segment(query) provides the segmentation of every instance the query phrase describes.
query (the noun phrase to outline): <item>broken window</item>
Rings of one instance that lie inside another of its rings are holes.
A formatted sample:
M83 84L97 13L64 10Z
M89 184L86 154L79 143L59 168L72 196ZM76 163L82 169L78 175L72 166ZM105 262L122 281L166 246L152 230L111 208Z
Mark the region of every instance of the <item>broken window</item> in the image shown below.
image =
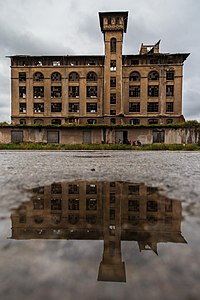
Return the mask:
M110 42L110 48L112 53L116 53L116 38L112 38Z
M77 214L69 214L68 216L68 220L70 224L74 225L78 223L79 219L79 215Z
M86 194L96 194L97 192L97 186L94 184L87 184L86 187Z
M131 125L139 125L140 123L140 119L131 119L130 122Z
M62 87L60 86L51 86L51 97L54 98L61 98L62 96Z
M97 74L94 72L89 72L87 75L87 81L92 82L96 82L97 80Z
M174 80L174 74L175 74L174 70L168 70L170 71L166 71L166 80Z
M97 103L87 103L86 106L86 111L89 112L94 113L92 112L97 112Z
M60 61L53 61L52 65L55 66L60 66L61 65Z
M158 210L158 206L157 202L153 200L149 200L148 202L147 200L147 212L157 212Z
M34 86L33 89L33 94L34 98L43 98L44 96L44 87L38 86Z
M79 98L79 86L69 86L68 90L69 94L69 98Z
M53 183L51 186L51 194L61 194L62 192L62 185L59 183Z
M79 185L75 184L69 184L69 189L68 193L71 194L79 194Z
M19 72L19 81L22 82L26 82L26 72Z
M41 210L44 209L44 199L38 198L37 199L33 199L33 208L37 210Z
M172 102L166 102L166 112L174 112L174 103Z
M62 103L51 103L51 112L61 112L62 110Z
M61 210L62 209L61 200L60 198L51 198L51 210Z
M34 107L33 112L35 113L39 113L44 112L44 103L34 103Z
M139 185L129 185L128 188L128 194L131 195L139 195L139 191L140 187Z
M116 115L116 110L115 109L111 109L110 111L110 115Z
M79 103L69 103L69 112L74 112L78 113L79 111Z
M87 64L88 66L92 66L96 65L96 64L95 60L91 60L93 59L89 60Z
M174 85L167 85L166 88L166 97L173 97L174 95Z
M155 81L159 80L159 73L156 71L151 71L148 76L148 80L151 81Z
M26 98L26 87L24 86L20 86L19 89L19 98Z
M116 60L111 60L110 63L110 70L112 71L116 71Z
M61 120L59 119L52 119L51 124L54 125L61 125Z
M44 120L42 119L35 119L34 122L34 124L39 125L43 125L44 124Z
M140 86L129 86L129 97L140 97Z
M97 221L97 217L94 215L86 215L86 221L87 223L92 225L96 223Z
M140 81L140 79L141 77L139 72L134 71L134 72L131 73L129 77L129 81Z
M159 86L157 85L150 85L152 86L148 86L148 96L151 97L159 97Z
M139 60L137 59L132 59L131 61L131 65L139 65Z
M44 75L40 72L36 72L33 76L33 81L39 82L43 82L44 80Z
M97 86L87 86L87 98L96 98L97 96Z
M173 119L166 119L166 124L172 124L173 123Z
M79 80L79 74L75 72L71 72L69 75L69 81L72 82L78 82Z
M110 96L110 104L116 104L116 93L111 93Z
M128 203L128 211L132 211L139 212L140 208L139 200L137 199L135 200L129 200Z
M21 125L25 125L26 123L26 119L20 119L20 123Z
M116 77L111 77L110 80L110 87L116 87Z
M89 124L96 124L97 123L96 119L88 119L87 122Z
M115 203L116 199L116 197L115 193L110 193L110 204L111 204Z
M26 113L26 103L19 103L19 112L22 113Z
M158 112L159 107L159 103L157 102L148 102L147 105L147 111L150 112Z
M150 125L154 124L158 124L158 119L148 119L148 124Z
M97 199L86 199L86 210L97 210Z
M115 209L110 209L110 220L115 220Z
M140 112L140 102L129 102L129 112Z
M58 72L54 72L53 74L52 72L51 79L52 82L57 82L61 81L62 78L60 73Z
M35 63L36 66L42 66L42 61L38 60L36 60Z
M74 199L69 199L68 204L68 209L71 210L79 210L79 199L76 199L72 198Z

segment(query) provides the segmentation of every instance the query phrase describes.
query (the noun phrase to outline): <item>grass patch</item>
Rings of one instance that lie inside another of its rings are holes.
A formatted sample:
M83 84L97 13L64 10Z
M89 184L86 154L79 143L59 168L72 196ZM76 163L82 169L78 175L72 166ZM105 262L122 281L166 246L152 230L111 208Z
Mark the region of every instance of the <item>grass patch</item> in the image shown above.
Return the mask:
M156 144L137 146L128 145L120 144L74 144L76 145L68 144L45 144L37 143L39 144L33 143L23 143L21 144L0 144L0 150L66 150L70 151L77 150L123 150L156 151L200 151L200 145L194 144L189 144L185 145L181 144Z

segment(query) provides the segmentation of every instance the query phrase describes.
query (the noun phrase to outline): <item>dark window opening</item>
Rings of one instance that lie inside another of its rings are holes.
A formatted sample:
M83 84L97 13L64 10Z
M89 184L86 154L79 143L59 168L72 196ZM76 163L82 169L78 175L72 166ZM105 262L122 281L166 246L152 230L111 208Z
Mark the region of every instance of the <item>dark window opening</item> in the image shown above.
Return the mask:
M59 183L53 183L51 186L51 194L61 194L62 192L62 185Z
M173 119L166 119L166 124L172 124L173 123Z
M115 109L111 109L110 111L110 115L116 115L116 110Z
M89 72L87 75L87 81L92 82L96 82L97 80L97 74L94 72Z
M158 119L148 119L148 124L150 125L154 124L158 124Z
M97 192L97 186L94 184L87 184L86 187L86 194L96 194Z
M97 103L88 103L87 102L86 107L87 112L92 112L90 113L97 112Z
M26 73L24 72L19 72L19 81L22 82L26 82Z
M94 215L86 215L86 221L87 223L92 225L96 223L97 221L97 217Z
M110 220L115 220L115 209L110 209Z
M158 112L159 108L159 106L158 102L148 102L147 107L147 111L150 112Z
M44 87L34 86L33 89L33 94L34 98L43 98L44 96Z
M110 80L110 87L116 87L116 77L111 77Z
M128 218L129 223L132 225L138 225L140 220L140 217L138 216L133 215L129 215Z
M129 97L138 97L136 98L140 97L140 86L129 86Z
M112 38L110 44L111 51L112 53L116 53L116 38Z
M159 97L159 86L157 85L155 86L148 86L148 96L153 97Z
M139 125L140 124L140 120L138 119L131 119L130 122L131 125Z
M79 210L79 199L69 199L68 205L68 209L71 210Z
M41 125L45 124L44 123L44 120L42 119L35 119L34 122L34 124Z
M116 60L111 60L110 63L110 70L112 71L116 71Z
M62 103L51 103L51 112L61 112L62 110Z
M59 119L53 119L51 122L52 125L61 125L61 120Z
M166 88L166 97L173 97L174 95L174 85L167 85Z
M69 94L69 98L79 98L79 86L69 86L69 90L68 88Z
M19 89L19 98L26 98L26 87L24 86L20 86Z
M26 103L19 103L19 112L22 113L26 113Z
M134 72L131 73L129 77L129 81L140 81L140 79L141 77L139 72L134 71Z
M39 199L34 199L33 202L33 208L37 210L41 210L44 209L44 199L37 198Z
M166 112L173 112L174 110L174 103L172 102L167 102L166 105Z
M51 97L54 98L58 98L62 97L62 87L60 86L52 86L51 89Z
M150 59L150 64L158 64L159 63L158 59Z
M116 104L116 93L111 93L110 96L110 104Z
M42 224L44 220L45 219L41 216L35 216L34 218L34 222L37 224Z
M111 204L115 203L116 199L116 197L115 193L110 193L110 202Z
M156 71L151 71L148 76L148 80L151 81L155 81L159 80L159 73Z
M44 103L34 103L34 110L33 108L34 113L39 113L44 112Z
M132 211L139 212L140 208L139 200L129 200L128 203L128 211Z
M140 112L140 102L129 102L129 112Z
M33 81L39 82L43 82L44 80L44 75L40 72L36 72L33 77Z
M68 219L70 224L74 225L78 223L79 221L79 215L75 215L69 214Z
M52 198L51 201L51 210L61 210L62 209L61 200L60 198Z
M139 65L139 60L137 59L132 59L131 61L131 65Z
M97 86L87 86L87 98L96 98L97 96Z
M26 119L20 119L20 124L22 125L26 125Z
M73 72L69 74L69 81L72 82L78 82L79 80L79 74L75 72Z
M89 124L96 124L97 123L96 119L88 119L87 122Z
M97 199L86 199L86 210L97 210Z
M79 194L79 185L74 184L70 184L69 186L69 190L68 193L71 194Z
M128 188L128 194L131 195L139 195L140 186L138 185L129 185Z
M158 210L158 205L156 201L150 200L148 201L147 202L147 212L157 212Z
M112 124L116 124L116 119L115 118L111 118L111 122Z
M69 112L74 112L78 113L79 111L79 103L69 103Z
M52 72L51 79L52 82L57 82L61 81L61 77L62 78L60 73L58 72L54 72L53 74Z
M174 80L174 76L175 72L172 70L168 71L166 73L166 80Z

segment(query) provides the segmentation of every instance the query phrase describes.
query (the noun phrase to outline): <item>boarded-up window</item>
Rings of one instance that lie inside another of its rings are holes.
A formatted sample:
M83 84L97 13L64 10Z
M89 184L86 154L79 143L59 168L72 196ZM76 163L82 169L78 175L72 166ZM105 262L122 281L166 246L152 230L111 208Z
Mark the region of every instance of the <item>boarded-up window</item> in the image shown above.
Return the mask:
M91 144L91 131L84 131L83 134L83 143L86 144Z
M48 131L47 134L47 143L58 144L59 142L59 131Z
M23 141L23 131L21 130L17 130L19 131L11 131L11 142L14 143L22 143Z
M165 135L165 131L163 130L154 130L153 133L153 143L164 143Z

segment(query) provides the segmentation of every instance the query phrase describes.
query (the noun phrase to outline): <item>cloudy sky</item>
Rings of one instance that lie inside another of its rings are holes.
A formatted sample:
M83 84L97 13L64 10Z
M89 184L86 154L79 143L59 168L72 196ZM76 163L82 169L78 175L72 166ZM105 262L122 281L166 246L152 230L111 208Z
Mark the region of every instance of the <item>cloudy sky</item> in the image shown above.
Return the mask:
M98 11L116 11L118 10L129 11L128 29L124 39L124 54L136 54L138 51L142 42L152 44L161 39L161 52L179 53L182 52L191 54L185 63L184 72L183 112L187 120L192 119L200 120L200 74L199 70L200 62L200 56L198 52L200 47L200 20L199 16L200 6L199 0L115 0L5 0L0 0L0 96L0 121L10 121L10 60L4 56L25 54L32 55L43 55L92 54L104 54L103 41L103 37L99 27Z

